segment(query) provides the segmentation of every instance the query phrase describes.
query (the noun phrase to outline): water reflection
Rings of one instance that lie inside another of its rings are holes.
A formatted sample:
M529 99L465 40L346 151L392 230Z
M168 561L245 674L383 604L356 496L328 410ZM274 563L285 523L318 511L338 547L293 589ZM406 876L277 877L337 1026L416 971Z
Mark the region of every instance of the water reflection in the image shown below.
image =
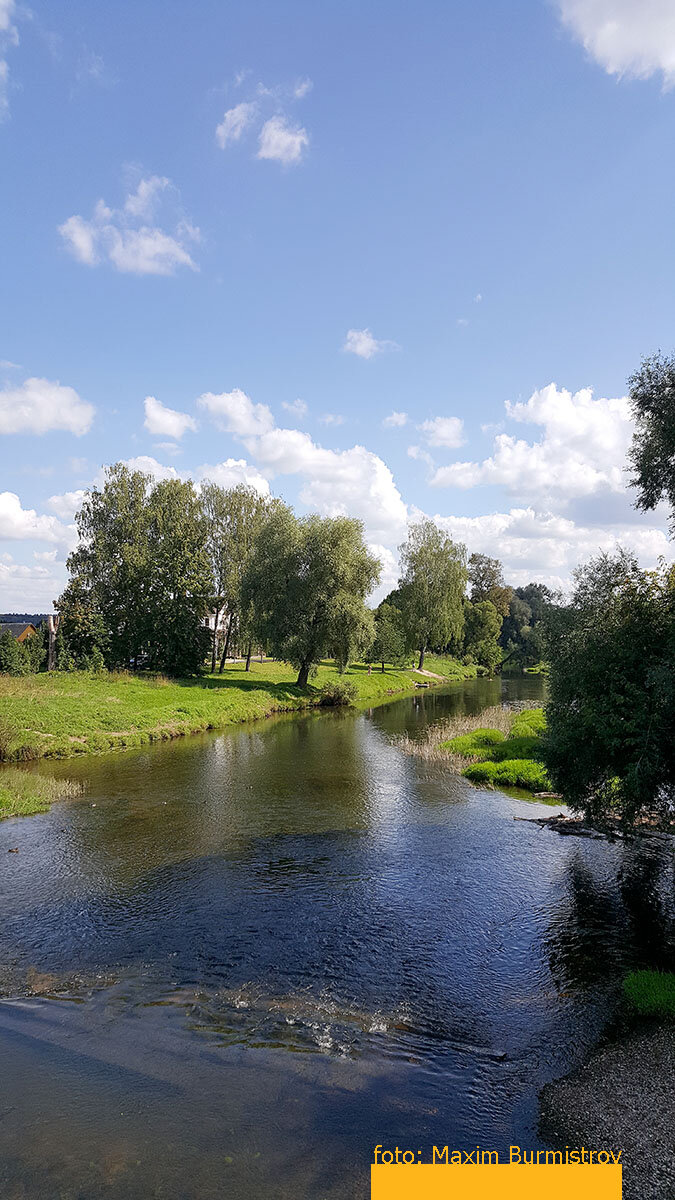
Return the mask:
M536 700L543 684L536 679L476 682L422 694L367 713L314 713L126 754L63 764L56 769L87 780L86 798L56 807L43 817L0 824L2 984L6 993L58 991L84 1003L39 999L0 1006L3 1099L18 1115L0 1123L0 1159L9 1195L81 1194L121 1197L223 1195L225 1167L231 1196L367 1196L367 1165L375 1142L509 1145L536 1143L536 1093L544 1081L577 1061L606 1020L627 963L668 960L673 951L672 860L659 848L577 841L512 818L547 812L499 793L480 791L438 765L399 753L393 735L421 735L429 722L510 699ZM45 1088L65 1098L59 1113L45 1113ZM40 1116L39 1133L27 1147L21 1131ZM84 1162L81 1141L95 1149Z

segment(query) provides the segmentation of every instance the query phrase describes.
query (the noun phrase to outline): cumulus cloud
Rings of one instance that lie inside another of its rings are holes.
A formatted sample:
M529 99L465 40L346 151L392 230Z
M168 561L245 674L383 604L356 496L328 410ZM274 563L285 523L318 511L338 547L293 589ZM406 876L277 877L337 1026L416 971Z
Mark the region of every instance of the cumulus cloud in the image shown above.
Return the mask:
M388 416L383 419L382 424L385 428L396 428L405 426L408 421L408 414L401 411L393 411Z
M345 419L342 414L326 413L319 416L319 422L326 425L339 426L343 424Z
M153 396L147 396L144 402L145 414L144 426L153 436L164 436L179 441L187 430L196 431L197 425L195 419L188 414L166 407Z
M237 388L228 393L215 394L211 392L202 394L197 401L198 405L205 409L223 431L241 437L257 436L271 430L275 423L270 409L264 404L255 404L241 389Z
M7 611L18 611L28 609L51 613L55 599L63 589L65 580L61 571L58 576L53 573L53 568L42 565L25 565L16 563L11 556L4 556L0 562L0 607Z
M73 529L65 526L54 516L39 514L34 509L23 509L18 494L6 491L0 494L0 539L15 540L36 540L45 542L70 544L73 540Z
M302 162L303 153L309 145L309 137L306 130L302 127L292 125L284 115L277 114L265 122L260 132L257 156L260 159L277 161L287 166Z
M196 474L198 481L208 480L225 488L230 488L243 484L253 488L261 495L269 495L270 489L268 480L254 467L243 459L228 458L223 462L211 465L205 464L198 468Z
M418 430L423 433L428 443L433 446L452 448L460 447L464 442L463 421L458 417L443 417L439 416L425 421L417 426Z
M528 402L505 405L507 417L516 422L535 424L544 428L539 441L529 442L506 433L495 436L492 456L480 462L458 462L438 469L430 482L437 486L453 486L466 489L482 484L504 485L513 495L538 498L540 503L553 498L563 501L607 490L621 493L626 485L624 464L633 429L628 398L594 399L592 389L584 388L573 394L552 384L533 393Z
M51 496L48 501L49 506L61 520L71 522L76 512L80 509L86 494L84 489L79 489L58 495Z
M223 121L216 127L216 140L219 146L223 149L232 142L239 141L254 119L257 111L257 104L250 102L243 102L224 112Z
M348 330L342 349L348 353L352 353L364 359L369 359L386 350L399 348L395 342L388 340L379 340L375 338L369 329L365 328L361 330L353 329Z
M0 392L0 434L26 433L41 434L52 431L61 430L81 436L90 430L94 414L94 407L82 399L73 388L42 378L31 377L18 387L8 387Z
M189 476L187 472L179 472L175 467L161 464L152 456L145 455L139 455L122 461L130 470L141 472L150 476L156 482L174 479L185 479ZM97 483L102 481L102 476L98 477Z
M675 82L675 7L670 0L595 0L558 0L559 11L564 24L592 57L611 75L644 79L661 72L665 87L672 87Z
M532 506L472 517L436 515L433 519L455 539L468 545L471 550L488 554L504 561L506 581L514 586L522 586L532 580L543 582L556 589L569 589L572 572L577 565L602 551L611 551L619 544L635 551L644 566L653 566L661 555L667 554L670 544L664 530L652 527L611 525L604 528L577 523L565 517L548 512L537 512Z
M68 250L76 260L90 267L106 262L122 273L165 276L173 275L180 266L198 270L187 246L200 240L199 230L176 213L176 191L166 177L152 176L140 180L135 190L128 194L121 208L112 210L101 199L96 204L91 219L86 219L78 214L72 215L57 228ZM172 231L168 232L155 223L161 199L171 214Z
M13 24L17 12L15 0L0 0L0 123L9 116L9 69L7 61L4 56L7 50L17 45L19 41L18 28Z

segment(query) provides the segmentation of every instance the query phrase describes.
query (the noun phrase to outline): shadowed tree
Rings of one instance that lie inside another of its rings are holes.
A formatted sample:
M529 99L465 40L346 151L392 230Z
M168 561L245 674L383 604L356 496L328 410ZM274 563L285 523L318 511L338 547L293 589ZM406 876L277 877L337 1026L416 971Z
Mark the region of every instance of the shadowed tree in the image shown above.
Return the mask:
M636 507L643 511L653 510L662 499L668 500L671 510L671 531L675 531L675 356L668 357L658 354L644 359L638 371L629 378L629 391L636 428L629 454L629 460L632 470L631 484L637 489Z
M278 504L261 530L245 579L242 591L244 602L252 611L252 627L262 641L270 645L274 653L298 669L297 685L306 687L310 672L323 658L333 654L342 638L342 652L349 653L349 639L357 628L364 628L369 620L364 600L379 579L379 562L369 554L363 540L363 528L360 521L344 517L322 518L314 515L298 519L287 505Z

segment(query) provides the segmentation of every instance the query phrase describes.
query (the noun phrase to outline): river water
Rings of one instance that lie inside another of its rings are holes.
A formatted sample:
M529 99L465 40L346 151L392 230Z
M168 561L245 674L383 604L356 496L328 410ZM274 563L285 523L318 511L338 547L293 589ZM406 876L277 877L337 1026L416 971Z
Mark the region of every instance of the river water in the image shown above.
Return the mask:
M373 1146L380 1143L430 1151L432 1144L496 1149L543 1144L537 1133L537 1092L544 1082L576 1066L597 1039L616 1002L621 975L633 964L663 962L672 952L672 867L655 852L562 836L521 819L552 812L535 802L473 787L444 768L399 751L394 739L405 731L418 737L430 723L458 710L475 712L500 700L540 700L541 680L475 681L409 697L366 712L314 712L131 752L48 765L48 771L84 780L87 793L42 815L0 824L0 1115L0 1194L5 1198L212 1200L367 1198Z

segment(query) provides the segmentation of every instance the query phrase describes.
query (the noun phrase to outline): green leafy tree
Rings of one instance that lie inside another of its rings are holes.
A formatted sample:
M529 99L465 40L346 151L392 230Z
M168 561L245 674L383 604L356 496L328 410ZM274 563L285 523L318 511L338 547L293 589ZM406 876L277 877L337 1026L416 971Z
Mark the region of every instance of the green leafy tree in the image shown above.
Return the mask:
M460 645L463 633L463 599L467 580L466 549L463 545L456 543L430 519L410 526L408 540L400 547L402 576L399 592L408 646L413 647L419 652L418 669L422 670L427 649Z
M332 604L330 617L333 630L331 648L330 652L334 658L340 674L344 674L350 662L358 659L367 652L368 648L372 645L375 634L375 620L373 612L365 607L362 597L357 593L349 593L342 591Z
M503 621L499 640L503 653L503 664L508 662L521 667L530 666L540 662L547 655L546 630L547 618L553 607L558 603L558 598L544 584L530 583L524 587L515 589L512 593L508 611Z
M251 610L253 631L276 655L298 668L297 685L306 686L311 671L323 658L335 653L336 643L344 636L345 614L349 614L350 628L360 614L364 624L365 598L379 579L379 562L366 550L361 522L344 517L322 518L314 515L298 519L286 505L276 504L258 538L246 574L242 591L243 603Z
M386 661L396 666L404 660L406 652L405 633L401 611L392 604L383 601L375 612L375 639L369 651L369 661L381 663L381 669L384 674Z
M653 510L662 499L668 500L671 510L671 523L675 523L675 357L658 354L644 359L639 369L629 379L629 393L636 427L629 456L632 473L631 483L637 490L636 507L642 511Z
M601 555L576 572L574 591L570 605L549 611L550 691L544 749L546 766L556 788L571 807L584 812L590 821L599 822L612 813L629 825L648 810L671 818L675 796L675 681L672 666L675 656L675 576L672 568L649 572L641 571L634 556L622 550L613 556Z
M4 673L12 675L22 674L22 661L19 644L8 630L0 635L0 673Z
M475 602L467 601L464 608L465 630L465 640L464 644L465 654L474 662L487 668L492 674L501 661L502 651L498 641L502 623L502 617L489 599Z

